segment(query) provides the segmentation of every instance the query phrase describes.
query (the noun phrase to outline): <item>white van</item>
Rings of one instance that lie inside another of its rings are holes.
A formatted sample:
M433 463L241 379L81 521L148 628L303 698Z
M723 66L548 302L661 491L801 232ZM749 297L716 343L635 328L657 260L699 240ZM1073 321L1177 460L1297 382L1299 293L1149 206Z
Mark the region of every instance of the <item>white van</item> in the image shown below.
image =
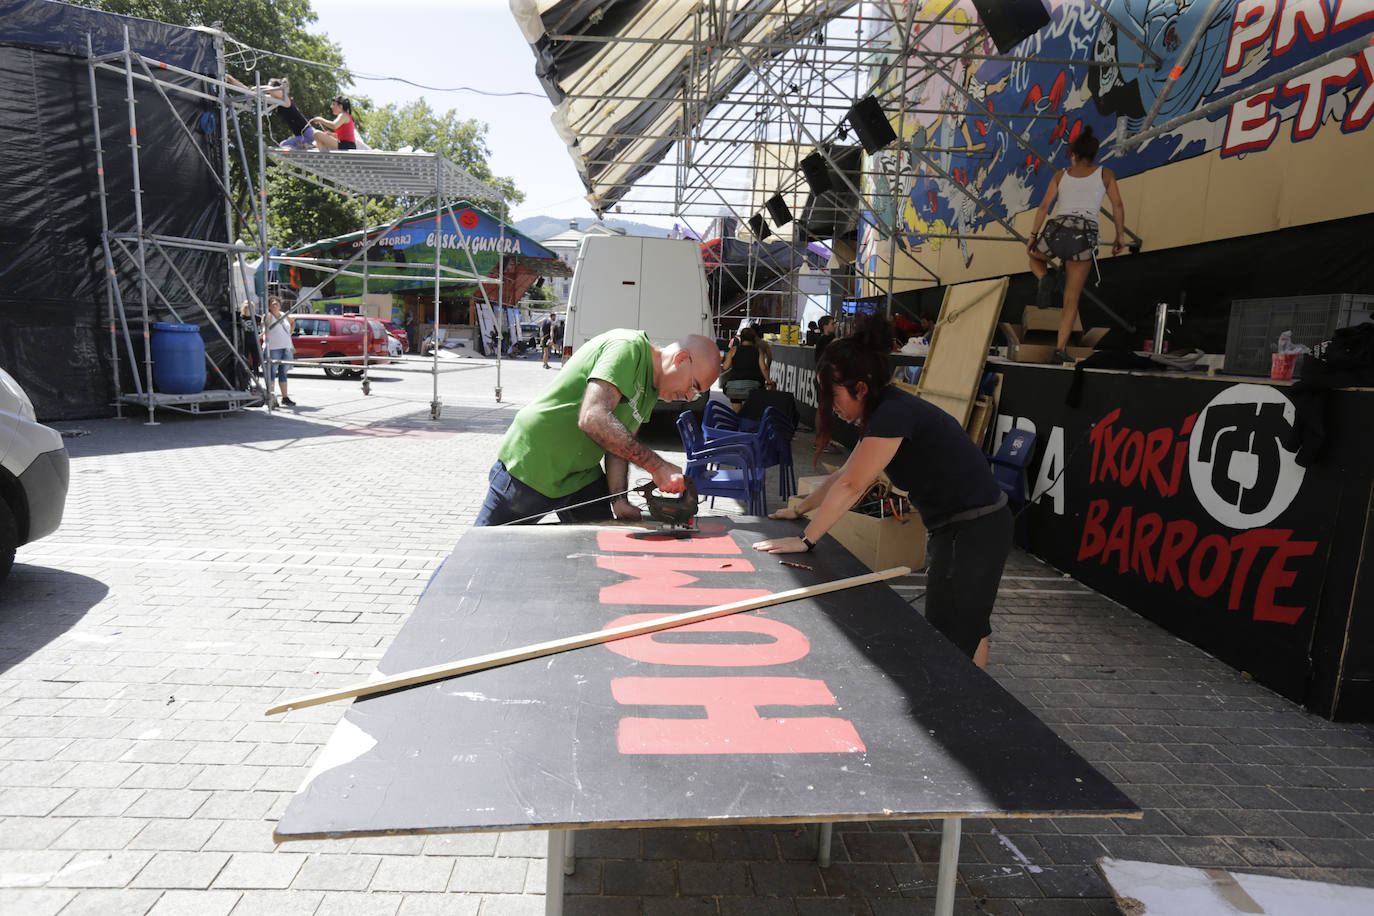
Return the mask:
M671 343L690 333L711 336L706 280L699 242L693 240L626 236L588 236L583 239L572 281L564 335L565 358L588 340L610 329L627 328L645 331L651 342L659 345Z
M52 533L61 523L69 479L69 457L59 433L38 423L31 401L12 376L0 369L0 583L8 576L14 560L17 547Z

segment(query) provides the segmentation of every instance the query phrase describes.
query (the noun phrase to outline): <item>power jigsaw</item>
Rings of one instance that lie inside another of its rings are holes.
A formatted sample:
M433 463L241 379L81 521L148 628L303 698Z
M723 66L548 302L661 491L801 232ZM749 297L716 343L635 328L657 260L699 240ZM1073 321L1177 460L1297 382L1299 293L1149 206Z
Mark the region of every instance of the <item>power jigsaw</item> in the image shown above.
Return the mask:
M639 538L689 538L700 531L695 522L698 506L698 492L695 482L690 478L685 478L685 490L680 494L672 495L655 492L655 487L652 481L634 489L644 497L649 517L661 523L657 530L639 532L632 536Z

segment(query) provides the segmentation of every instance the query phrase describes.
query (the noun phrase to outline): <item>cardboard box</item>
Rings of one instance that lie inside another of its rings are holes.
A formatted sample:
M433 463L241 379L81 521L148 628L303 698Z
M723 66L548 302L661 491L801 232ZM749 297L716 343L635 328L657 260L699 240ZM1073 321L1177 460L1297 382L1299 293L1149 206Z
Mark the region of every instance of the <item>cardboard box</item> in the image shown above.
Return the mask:
M1054 329L1029 329L1023 324L1012 324L1003 322L999 326L1008 344L1008 358L1015 362L1036 363L1049 363L1054 353L1057 333ZM1078 360L1090 356L1099 341L1108 333L1109 329L1104 327L1096 327L1084 332L1076 332L1070 336L1066 351L1071 358ZM1055 328L1057 328L1057 310L1038 309L1039 312L1056 312Z
M1022 325L1027 331L1038 331L1045 330L1057 332L1062 314L1062 308L1043 308L1028 306L1023 310ZM1082 332L1083 329L1079 315L1075 315L1073 332Z
M848 550L873 572L898 566L908 566L914 571L925 567L927 532L918 514L914 510L901 519L890 517L881 519L852 512L846 513L827 533ZM794 496L789 501L789 506L794 507L800 503L801 497ZM825 478L811 478L818 481Z

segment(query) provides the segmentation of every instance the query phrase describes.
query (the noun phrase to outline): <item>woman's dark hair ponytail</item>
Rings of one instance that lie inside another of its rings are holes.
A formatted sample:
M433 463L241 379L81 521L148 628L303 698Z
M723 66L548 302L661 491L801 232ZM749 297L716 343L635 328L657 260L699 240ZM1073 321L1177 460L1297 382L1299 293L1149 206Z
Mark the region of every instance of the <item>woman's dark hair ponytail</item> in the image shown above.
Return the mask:
M893 338L892 326L883 315L862 315L856 320L849 334L830 343L821 354L817 368L816 462L831 440L833 427L834 386L841 385L862 404L861 432L891 378L890 354ZM865 387L861 398L859 387L861 382Z
M1099 149L1099 142L1091 125L1084 125L1081 131L1070 143L1069 150L1075 157L1090 162L1094 160Z

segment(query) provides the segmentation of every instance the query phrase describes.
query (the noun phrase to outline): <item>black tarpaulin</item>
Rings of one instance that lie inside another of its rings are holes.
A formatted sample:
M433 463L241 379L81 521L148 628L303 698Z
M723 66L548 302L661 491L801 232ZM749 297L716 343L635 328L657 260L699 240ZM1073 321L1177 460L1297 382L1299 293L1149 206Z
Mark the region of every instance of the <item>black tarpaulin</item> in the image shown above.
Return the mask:
M0 181L0 345L0 363L25 386L41 419L67 419L111 414L114 392L110 359L112 346L102 250L97 159L85 41L89 32L97 54L122 49L126 26L136 54L210 75L217 65L213 36L208 32L109 14L46 0L0 0ZM219 168L218 112L204 102L170 92L171 108L151 85L134 81L144 233L221 242L226 240L222 196L214 177ZM227 259L222 253L167 249L185 284L160 254L148 250L150 321L178 320L152 290L159 290L175 307L182 322L203 325L207 347L217 362L228 362L228 353L209 323L228 325ZM136 231L128 95L123 74L96 71L110 231L130 233ZM130 317L141 313L133 259L116 254L115 263ZM130 391L129 354L121 336L118 343L123 390ZM213 307L213 319L203 316L185 286ZM141 360L141 324L129 328Z

